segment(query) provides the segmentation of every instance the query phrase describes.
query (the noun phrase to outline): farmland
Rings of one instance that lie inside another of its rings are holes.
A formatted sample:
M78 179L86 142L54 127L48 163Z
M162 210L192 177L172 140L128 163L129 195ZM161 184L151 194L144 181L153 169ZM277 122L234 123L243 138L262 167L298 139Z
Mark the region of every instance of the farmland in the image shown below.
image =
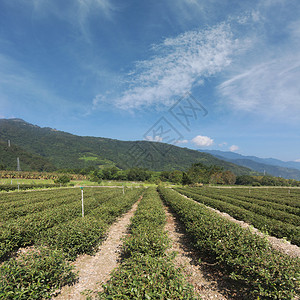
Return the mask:
M283 189L223 189L200 187L178 187L174 190L160 186L157 190L153 187L145 188L125 188L125 194L121 188L84 188L84 217L82 217L80 188L71 188L23 192L1 193L0 198L1 211L0 216L0 299L33 299L50 298L55 290L59 290L62 286L76 282L77 274L71 263L77 259L79 255L93 255L106 236L110 226L120 216L129 210L135 202L140 201L129 228L129 234L124 237L121 251L122 259L101 291L96 293L98 299L197 299L192 286L188 283L180 268L175 264L173 254L168 252L171 246L171 241L165 229L166 221L164 206L169 207L174 215L182 224L195 252L213 257L214 262L233 280L240 283L247 291L249 299L292 299L299 290L299 282L300 260L283 254L271 248L267 240L211 211L208 206L227 212L237 219L241 219L270 234L280 237L285 237L299 246L300 191ZM195 200L187 199L184 195Z
M233 217L239 220L245 221L262 231L279 238L284 238L299 246L300 244L300 191L296 189L291 191L287 189L225 189L203 188L176 188L177 191L199 202L211 207L227 213Z
M160 195L167 205L171 207L173 211L185 226L187 233L191 236L198 251L210 253L214 255L217 262L226 266L230 272L230 276L246 285L250 286L254 297L260 297L260 299L292 299L293 295L299 287L299 279L300 263L299 259L292 259L272 249L266 240L255 235L249 230L245 230L238 225L225 219L212 211L202 204L198 204L185 198L176 192L169 189L159 188Z
M1 211L0 218L1 222L0 251L0 259L4 262L1 267L0 299L30 299L32 294L34 299L48 296L56 288L70 282L66 278L76 278L67 261L75 260L77 256L84 253L93 254L94 250L104 237L108 227L118 216L127 211L142 193L141 189L127 190L124 196L121 189L87 188L84 192L84 209L85 217L82 218L80 189L67 189L26 193L1 194L1 203L6 209ZM14 257L17 249L32 246L27 252L18 259ZM23 273L20 279L18 273L21 269ZM53 268L49 274L49 265ZM32 278L27 280L23 278Z

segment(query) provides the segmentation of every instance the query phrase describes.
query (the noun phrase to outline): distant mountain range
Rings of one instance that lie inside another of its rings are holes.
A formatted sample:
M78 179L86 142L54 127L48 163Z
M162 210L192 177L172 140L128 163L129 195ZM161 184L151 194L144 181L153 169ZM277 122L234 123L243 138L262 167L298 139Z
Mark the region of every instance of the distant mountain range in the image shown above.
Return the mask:
M246 167L263 174L265 173L273 176L286 178L287 179L293 179L300 180L300 163L292 161L285 162L277 159L271 158L261 158L254 156L244 156L240 154L232 152L216 150L198 150L204 153L208 153L215 156L217 158L222 159L235 164Z
M250 174L254 174L249 168L237 165L233 163L217 158L210 154L176 146L158 142L144 141L123 141L112 139L97 137L79 136L50 128L42 128L36 125L31 124L21 119L0 119L0 167L15 170L17 165L16 161L16 157L20 157L20 165L22 170L47 170L67 168L71 169L76 168L82 168L92 166L102 168L106 166L116 166L122 169L134 167L141 167L156 171L171 170L187 170L193 163L200 162L206 165L217 165L233 172L237 175ZM11 147L7 146L10 139Z

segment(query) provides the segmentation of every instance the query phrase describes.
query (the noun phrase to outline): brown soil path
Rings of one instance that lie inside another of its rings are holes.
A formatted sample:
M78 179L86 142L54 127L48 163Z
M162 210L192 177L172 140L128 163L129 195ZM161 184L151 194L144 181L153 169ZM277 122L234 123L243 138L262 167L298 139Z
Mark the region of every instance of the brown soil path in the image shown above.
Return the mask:
M87 290L96 291L101 289L101 284L107 282L113 269L117 267L120 257L120 248L122 244L121 238L125 235L131 218L134 215L141 197L138 202L134 204L131 210L124 215L110 227L107 238L100 247L98 252L94 256L84 255L80 256L73 264L75 266L75 270L79 270L79 280L75 285L63 287L60 294L53 298L55 300L77 300L86 299L86 295L81 295L81 293Z
M200 254L195 252L189 239L186 234L182 225L177 221L175 216L171 213L169 208L165 206L165 210L167 218L167 223L165 229L168 233L168 235L172 242L172 247L169 251L175 251L177 254L175 259L175 263L178 267L182 267L189 283L193 285L196 293L200 296L202 300L208 300L212 299L221 300L227 300L231 299L238 300L247 299L247 297L242 294L241 288L236 286L232 280L226 275L222 271L218 265L214 264L209 257L204 257ZM201 263L198 262L200 258Z

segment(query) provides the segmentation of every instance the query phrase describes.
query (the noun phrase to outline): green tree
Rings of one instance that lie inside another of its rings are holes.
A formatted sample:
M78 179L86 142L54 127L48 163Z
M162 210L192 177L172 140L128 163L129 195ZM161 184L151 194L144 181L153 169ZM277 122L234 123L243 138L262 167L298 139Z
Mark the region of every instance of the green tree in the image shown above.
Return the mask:
M231 185L235 184L236 180L236 178L235 174L230 171L226 171L222 173L222 177L224 182L224 184Z
M58 177L54 182L56 183L65 184L69 183L71 179L70 178L68 175L62 175Z
M172 171L169 176L170 181L176 184L180 184L182 182L183 172L176 170L174 171Z
M182 177L182 184L184 185L188 185L193 183L193 182L190 177L189 177L187 173L183 172Z

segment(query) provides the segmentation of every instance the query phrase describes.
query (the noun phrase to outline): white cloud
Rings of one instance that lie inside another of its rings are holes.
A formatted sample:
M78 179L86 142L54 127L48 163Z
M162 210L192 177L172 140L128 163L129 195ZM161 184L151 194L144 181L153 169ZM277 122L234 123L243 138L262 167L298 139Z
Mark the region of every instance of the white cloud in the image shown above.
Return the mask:
M230 146L229 150L232 152L234 152L240 149L239 148L237 145L233 145L231 146Z
M135 69L129 75L129 88L116 101L116 107L123 109L138 109L143 107L156 106L167 106L173 103L175 97L182 95L195 86L203 84L203 78L211 76L222 70L231 63L231 56L238 48L239 42L233 38L229 25L222 24L207 30L186 32L174 38L167 38L160 44L152 46L156 55L149 59L137 63Z
M174 143L177 144L184 144L188 143L188 140L178 140Z
M150 141L158 142L162 142L163 140L164 139L160 136L156 136L154 137L150 136L146 136L145 140Z
M198 146L207 147L211 146L213 143L213 139L210 138L206 136L201 136L200 135L196 136L196 137L192 139L192 142Z
M300 162L300 159L296 159L295 162Z

